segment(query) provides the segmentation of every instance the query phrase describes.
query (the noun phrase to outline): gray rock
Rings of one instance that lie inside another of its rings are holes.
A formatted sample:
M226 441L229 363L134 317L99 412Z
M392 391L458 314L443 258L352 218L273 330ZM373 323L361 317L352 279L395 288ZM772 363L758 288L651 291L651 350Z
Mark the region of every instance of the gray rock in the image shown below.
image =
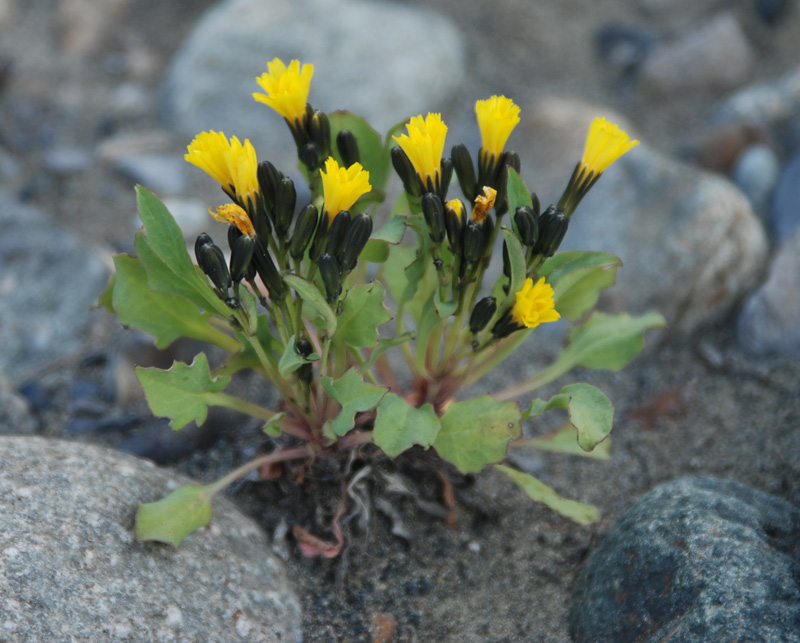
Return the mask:
M785 501L733 481L701 477L685 478L660 485L643 497L620 518L611 532L587 560L576 582L569 621L570 633L577 643L592 641L638 642L745 641L797 641L800 630L800 588L796 583L800 566L800 510Z
M171 154L132 154L119 157L115 162L115 168L132 180L161 195L173 195L185 193L187 187L186 163L179 155Z
M737 335L740 346L748 352L758 355L779 355L791 358L800 358L800 228L792 237L779 248L771 266L767 280L746 302L737 323Z
M90 167L92 159L91 155L87 150L77 147L61 146L48 149L44 156L45 165L49 171L59 175L68 175L85 171Z
M175 58L164 89L171 123L189 141L199 131L212 129L252 140L261 158L269 158L285 171L297 165L291 137L282 119L269 108L252 100L251 93L261 91L254 79L266 70L266 63L277 56L286 62L294 58L315 64L309 99L312 105L327 112L345 108L366 117L379 132L412 115L436 111L454 94L465 74L464 49L459 31L446 18L422 8L354 0L227 0L216 5L200 20Z
M179 548L132 541L132 531L137 502L155 500L188 480L130 456L90 445L26 437L0 438L0 595L0 640L40 641L61 640L297 641L301 639L300 608L279 561L274 557L260 528L222 499L215 500L215 515L211 525L187 538Z
M779 177L772 202L770 221L772 231L778 241L786 241L800 226L800 152L785 165Z
M31 412L30 405L13 387L5 376L0 372L0 434L30 435L36 432L37 423Z
M763 219L765 218L780 171L780 163L776 154L768 145L754 145L741 152L734 165L732 175L733 180L749 199L755 211Z
M711 121L716 124L735 123L744 123L766 127L781 126L792 120L800 119L800 68L791 71L779 79L750 86L734 94L715 109Z
M617 283L605 293L602 308L618 312L640 313L655 309L665 316L670 331L688 332L724 316L745 293L754 288L764 268L767 249L765 233L743 194L726 179L664 157L642 143L608 169L576 210L562 249L604 250L619 256L625 265L617 274ZM541 102L525 129L536 152L535 159L522 158L522 174L541 198L543 207L558 200L576 161L580 158L587 128L593 116L604 115L622 124L633 137L636 133L605 108L549 100Z
M99 255L88 248L74 235L53 222L44 214L16 200L6 193L0 191L0 227L3 231L0 237L0 366L12 381L19 382L35 368L53 359L75 353L83 345L90 320L89 307L102 291L107 280L108 271Z
M655 48L642 66L642 78L649 87L660 93L669 93L700 89L728 90L740 86L747 80L754 65L754 53L735 17L725 12L703 26L689 31L678 40Z

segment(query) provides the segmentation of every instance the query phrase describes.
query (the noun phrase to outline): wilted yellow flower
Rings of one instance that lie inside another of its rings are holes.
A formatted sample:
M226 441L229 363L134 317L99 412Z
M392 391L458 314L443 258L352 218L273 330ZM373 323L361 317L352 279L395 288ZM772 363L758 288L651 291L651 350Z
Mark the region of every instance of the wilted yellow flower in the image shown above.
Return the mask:
M583 155L580 163L586 170L591 171L598 175L602 173L613 163L632 148L639 144L638 140L631 141L627 133L622 130L619 126L602 117L594 118L590 126L586 141Z
M475 198L475 203L472 214L472 220L478 223L482 222L495 203L497 192L496 190L487 186L483 186L483 195L480 195Z
M554 309L554 291L551 285L545 283L545 278L541 277L535 286L532 279L528 278L521 289L516 294L516 300L511 312L512 319L520 325L532 329L542 323L552 322L560 319L560 314Z
M475 107L478 123L482 138L482 149L489 154L499 158L512 131L520 121L520 109L510 98L495 95L488 99L477 101Z
M428 178L434 186L441 172L441 161L444 149L447 127L442 120L440 114L428 113L425 119L420 115L411 118L406 127L408 133L393 137L402 150L406 153L423 184L427 186Z
M360 163L355 163L347 168L339 167L338 163L332 156L325 161L325 169L320 171L323 187L324 205L331 221L341 210L349 210L358 199L372 189L369 181L369 172L364 170Z
M253 98L257 101L266 104L292 123L297 119L303 121L306 111L311 80L314 68L312 64L301 65L298 60L292 60L288 67L277 57L267 64L268 71L256 78L257 82L267 94L253 93Z
M203 170L219 182L228 195L244 204L251 198L254 204L259 191L256 172L257 162L255 150L249 140L245 139L243 145L234 135L229 141L223 132L208 131L198 134L188 147L185 160Z
M226 204L217 207L216 212L209 208L209 213L218 221L235 225L244 235L255 236L255 231L251 221L245 210L238 205L234 204Z

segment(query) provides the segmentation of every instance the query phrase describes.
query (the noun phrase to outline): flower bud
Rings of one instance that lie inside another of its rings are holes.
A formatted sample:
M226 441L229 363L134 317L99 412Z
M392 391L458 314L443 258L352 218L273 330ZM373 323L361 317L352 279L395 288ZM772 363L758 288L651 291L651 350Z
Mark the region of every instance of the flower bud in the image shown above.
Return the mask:
M505 166L509 167L513 169L518 173L520 172L521 166L519 155L514 151L507 151L502 154L501 159L501 167Z
M519 323L514 320L510 308L495 324L492 328L492 334L499 339L506 337L512 333L523 328Z
M437 194L429 192L423 195L421 204L426 223L428 227L431 240L437 244L441 243L444 239L445 233L444 208L441 199Z
M309 258L316 263L325 249L327 240L330 223L327 213L323 213L319 218L319 223L317 227L315 235L309 251Z
M422 188L421 183L410 160L404 151L399 147L394 147L391 151L391 158L393 166L398 175L402 180L405 191L412 196L419 197L422 193Z
M462 246L463 234L466 218L464 205L459 199L454 199L445 203L444 214L444 218L447 235L453 254L458 255Z
M514 218L521 242L524 246L529 247L536 243L538 236L538 224L532 208L525 206L519 206L516 210Z
M341 270L346 273L354 269L357 263L358 258L369 240L373 227L373 223L372 218L368 215L363 213L358 215L351 221L346 233L339 258Z
M463 254L465 262L469 264L477 263L482 258L484 249L484 238L482 225L470 220L465 227L463 235Z
M314 234L319 218L318 210L313 204L309 204L300 211L298 216L290 243L289 250L291 257L296 260L300 259L303 255Z
M478 333L483 330L494 315L497 308L496 298L489 296L480 300L474 307L469 320L469 327L470 331L473 335Z
M311 142L306 144L300 149L299 156L300 160L305 164L309 172L314 172L320 168L323 160L322 151L316 143Z
M465 197L468 201L473 202L479 191L473 161L467 147L463 144L456 144L451 151L451 159L462 191Z
M438 192L441 199L444 200L446 196L453 173L453 163L450 158L441 158L440 169L441 173L440 178L440 186Z
M331 221L326 248L327 253L335 257L339 255L343 245L344 239L351 222L351 216L349 211L345 210L341 210Z
M296 204L296 190L292 179L285 177L279 183L277 187L274 216L276 233L280 239L285 239L292 221Z
M541 208L539 199L535 192L531 192L532 208L534 214L537 220L537 224L541 213Z
M204 245L213 243L212 239L207 233L203 232L197 238L195 244L195 255L197 259L199 266L200 260L199 256L200 252L200 248Z
M495 224L491 216L487 216L481 225L482 226L483 244L483 255L485 256L491 253L491 249L490 245L494 240L493 232Z
M503 244L503 273L506 278L511 279L511 271L510 258L506 241L504 239Z
M295 351L304 358L306 358L313 353L314 349L312 343L307 339L301 339L295 342ZM311 363L304 363L297 371L297 375L300 380L306 384L309 384L313 378L313 368Z
M195 245L198 264L206 275L208 276L216 288L227 297L228 291L231 285L231 277L222 250L212 242L208 242Z
M230 271L231 275L231 280L235 283L239 282L248 275L248 274L255 248L255 241L254 237L242 234L234 242L231 246Z
M274 301L283 297L286 293L285 285L269 253L266 240L257 237L252 261L255 266L257 272L269 292L270 299Z
M263 161L257 165L257 179L263 202L269 217L274 221L274 214L275 202L278 185L283 176L270 161Z
M321 255L318 264L320 275L326 291L326 296L329 303L333 304L334 301L338 299L341 289L339 266L338 262L334 256L326 252Z
M350 130L342 130L337 135L336 141L338 150L343 162L344 167L349 167L357 162L360 163L360 154L358 144L356 139Z
M315 143L320 151L320 158L323 159L330 156L331 144L331 133L329 120L326 114L320 110L315 110L311 118L309 128L311 141Z
M553 255L560 245L567 231L569 220L565 213L552 204L540 217L539 226L539 238L535 250L536 253L549 257Z

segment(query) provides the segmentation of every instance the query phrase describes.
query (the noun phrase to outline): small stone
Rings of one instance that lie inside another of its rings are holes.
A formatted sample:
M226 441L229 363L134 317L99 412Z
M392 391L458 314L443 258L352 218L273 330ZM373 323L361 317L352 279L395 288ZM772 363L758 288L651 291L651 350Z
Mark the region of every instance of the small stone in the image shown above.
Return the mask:
M44 157L45 164L48 170L59 175L68 175L78 173L87 170L91 165L91 156L88 151L81 148L73 147L57 147L49 149L45 154Z
M749 353L762 356L775 355L796 359L800 358L800 227L792 237L781 245L777 251L765 282L752 295L746 302L737 323L737 335L740 346Z
M13 435L30 435L35 433L37 429L37 423L31 412L31 407L26 398L13 389L9 381L0 372L0 434Z
M115 167L133 181L160 195L172 195L184 193L187 187L186 170L186 163L179 155L171 154L133 154L116 158Z
M127 455L87 444L31 437L0 437L0 593L0 625L20 641L105 640L114 639L210 641L300 641L302 636L300 606L279 560L271 552L266 538L260 528L223 498L214 498L212 525L189 536L179 548L153 543L133 542L134 517L138 503L154 501L191 480ZM247 622L246 634L237 623Z
M794 231L800 228L800 153L789 160L786 164L778 179L772 202L770 222L772 231L778 242L786 240L793 235Z
M610 24L602 27L595 36L595 41L599 56L604 62L621 73L629 73L637 71L648 55L655 42L652 34L640 28L617 24Z
M655 48L642 66L642 77L646 84L657 92L665 94L700 89L729 90L741 85L747 80L754 65L754 53L736 18L731 13L724 13L703 26L690 31L678 40Z
M780 163L776 154L768 145L754 145L746 149L737 159L733 168L732 177L737 186L745 193L753 207L754 211L764 219L780 172Z
M800 591L796 579L800 561L800 510L784 500L735 482L708 477L678 479L658 486L636 502L617 522L612 530L584 564L575 585L569 621L570 634L576 643L595 641L644 642L669 641L796 641L800 619Z
M759 16L765 23L771 26L777 25L785 15L789 5L788 0L756 0L756 9Z
M796 68L777 80L750 86L734 94L714 110L712 121L715 125L730 123L747 123L776 131L794 120L800 119L800 68Z

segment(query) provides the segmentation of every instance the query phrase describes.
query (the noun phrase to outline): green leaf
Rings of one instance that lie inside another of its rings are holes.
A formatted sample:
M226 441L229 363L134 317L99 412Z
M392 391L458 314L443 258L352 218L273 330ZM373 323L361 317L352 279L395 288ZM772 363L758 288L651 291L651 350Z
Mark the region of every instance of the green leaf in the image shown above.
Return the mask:
M362 165L370 174L370 183L374 191L384 189L387 182L390 165L390 159L384 148L383 142L379 133L373 129L365 119L348 111L336 111L328 114L331 130L331 138L334 156L341 165L342 161L335 144L336 137L341 130L350 130L358 142L360 160Z
M547 261L539 272L555 289L555 307L563 317L571 321L576 321L596 304L601 291L615 283L617 269L622 265L621 260L613 255L603 252L568 251L560 253Z
M389 221L371 235L371 240L383 241L391 245L398 245L402 240L406 227L405 217L395 214L389 219Z
M473 473L479 471L489 464L500 462L505 458L508 442L520 435L520 412L515 402L497 402L487 395L471 400L451 404L441 419L442 427L433 445L440 456L453 464L463 473Z
M295 275L285 275L284 280L286 284L294 289L310 307L318 313L323 318L328 336L333 336L336 331L337 325L337 317L317 287L312 283Z
M560 393L552 397L546 403L539 399L534 400L528 412L522 415L523 419L536 416L550 409L556 408L568 410L571 424L577 432L577 444L585 451L591 451L608 436L612 428L613 422L613 406L606 396L596 387L582 383L577 383L563 387Z
M313 353L307 358L303 357L296 349L296 340L295 335L292 335L287 342L283 353L279 361L278 366L279 373L284 377L288 377L303 365L320 359L319 354Z
M101 295L94 301L90 307L90 310L96 310L102 307L111 313L115 313L113 306L113 291L116 279L116 274L111 274L107 286Z
M356 413L368 411L374 408L389 389L367 384L363 381L362 377L355 368L350 368L342 377L335 381L325 376L320 379L324 390L341 405L342 409L339 415L333 422L331 427L336 436L343 436L353 428Z
M148 285L148 277L145 269L138 259L125 255L114 256L116 271L112 296L112 304L121 323L152 335L158 348L164 348L180 337L191 337L216 344L229 351L236 351L241 346L234 339L208 323L210 315L200 311L196 305L179 295L151 290Z
M454 314L458 306L458 301L454 300L443 302L440 295L440 289L434 289L433 300L434 306L439 317L443 319Z
M392 319L388 309L383 305L384 289L380 282L375 281L371 284L365 284L352 287L341 302L341 311L338 318L336 338L353 347L371 348L377 345L378 339L378 327Z
M389 245L385 242L371 239L367 243L359 256L359 260L374 263L384 263L389 258Z
M600 443L591 451L585 451L578 444L576 440L575 425L567 423L554 432L546 435L519 439L513 443L513 447L530 447L545 451L577 456L604 461L610 460L611 456L610 452L611 438L607 438Z
M242 333L237 333L237 337L241 343L241 349L229 357L223 366L215 370L215 374L226 375L231 375L244 369L256 369L261 367L261 362L250 342ZM282 354L284 347L282 343L270 333L268 320L265 314L257 315L256 326L256 334L253 340L259 342L268 356L273 356L278 353Z
M526 276L526 265L524 251L521 243L515 233L504 227L502 231L505 240L510 262L511 272L511 277L510 286L507 295L503 290L496 288L495 296L500 303L495 318L499 318L515 300L516 293L520 290L525 282ZM504 277L498 280L497 286L500 287L506 283L506 278ZM509 171L514 171L510 167Z
M531 195L524 181L521 177L513 168L508 167L508 178L507 187L509 211L514 230L516 233L516 224L514 220L514 215L517 207L522 206L527 206L532 207L532 202Z
M363 370L365 371L371 369L372 367L383 353L392 348L403 344L413 339L414 335L410 330L398 337L392 338L380 339L377 346L373 349L364 365Z
M422 309L417 319L416 336L416 366L418 373L426 373L426 362L428 358L428 341L434 329L441 321L435 305L435 294L431 293Z
M611 315L595 312L583 326L571 329L569 346L558 356L557 362L565 361L573 365L580 365L586 368L618 371L627 365L642 349L644 345L643 331L653 328L662 328L666 323L661 315L652 312L637 318L633 318L626 314Z
M221 392L228 384L231 378L226 376L211 376L206 355L201 351L190 365L175 361L169 370L136 367L136 375L144 390L147 400L152 411L157 416L170 418L172 428L177 431L194 420L201 426L207 418L208 406L215 404L215 395Z
M140 541L156 541L171 544L176 547L190 534L199 528L207 525L212 517L211 499L214 493L210 486L187 485L179 488L157 502L140 504L135 521L135 540Z
M281 422L286 416L286 412L278 412L270 420L266 422L262 429L265 434L272 437L278 437L282 432Z
M505 465L495 465L495 468L505 474L533 500L544 504L558 513L582 525L591 524L599 520L599 511L595 506L564 498L558 495L555 490L543 483L535 477Z
M395 457L415 444L419 445L427 449L434 441L440 429L440 423L431 404L426 404L418 408L412 406L401 397L393 393L388 393L378 406L373 435L374 442L390 457Z

